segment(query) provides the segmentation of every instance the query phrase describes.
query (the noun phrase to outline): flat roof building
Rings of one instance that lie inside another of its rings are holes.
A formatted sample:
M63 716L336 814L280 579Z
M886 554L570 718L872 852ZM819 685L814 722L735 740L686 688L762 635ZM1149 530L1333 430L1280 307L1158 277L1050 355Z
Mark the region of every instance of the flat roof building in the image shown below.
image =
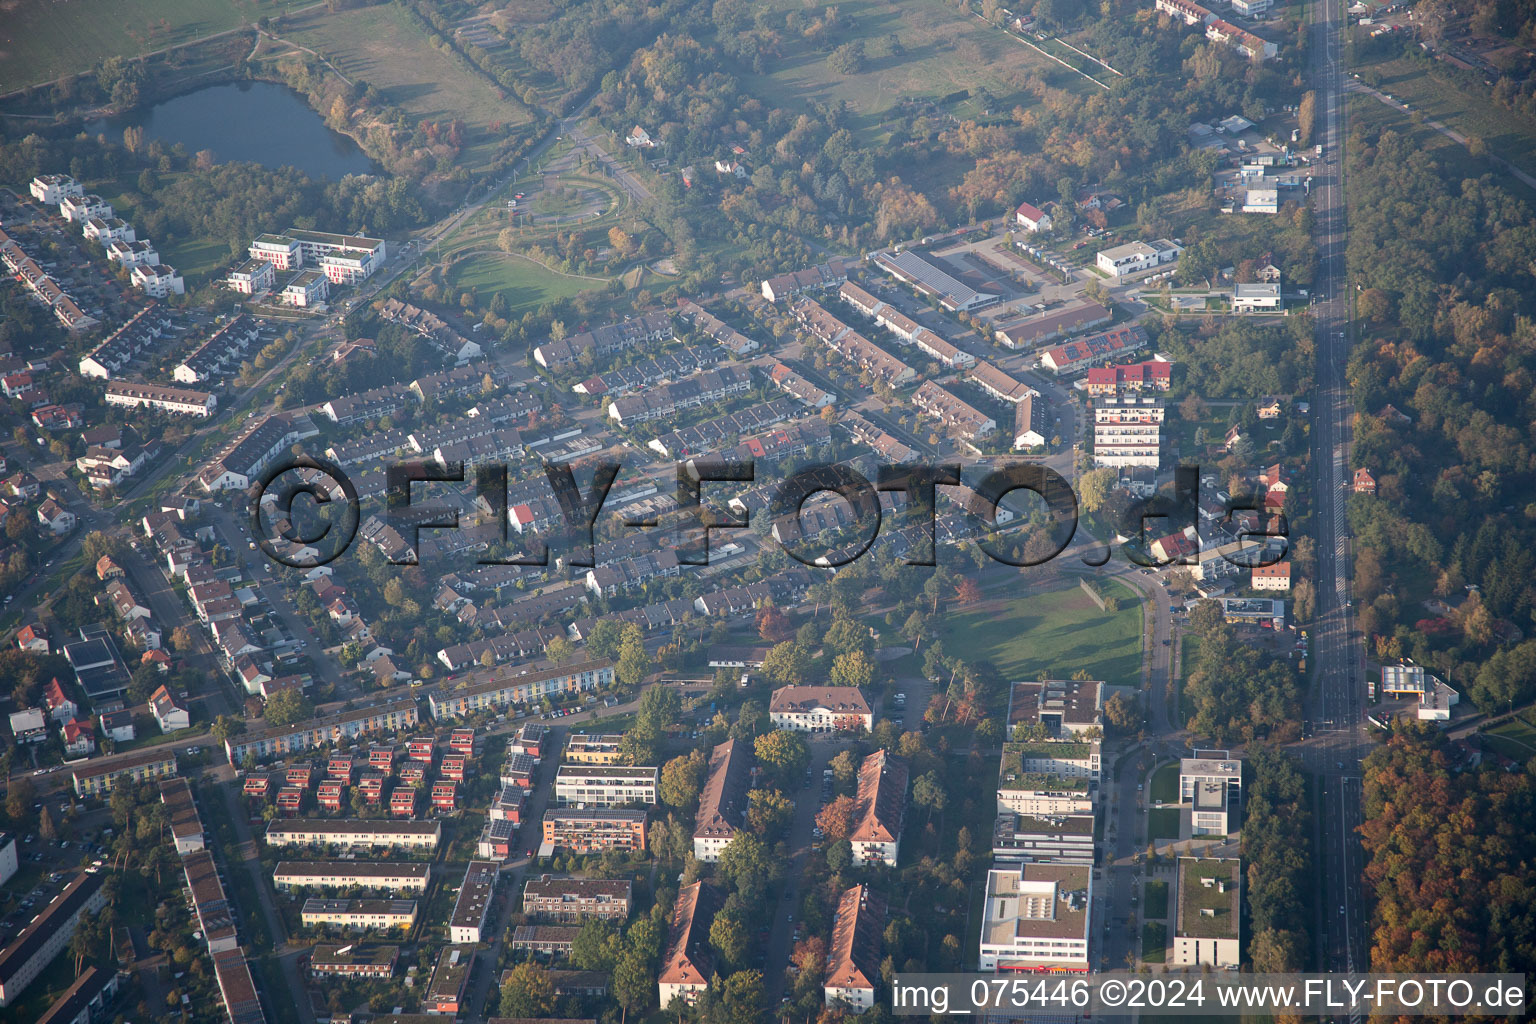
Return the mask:
M352 930L409 930L415 923L418 912L418 903L411 900L335 899L311 898L305 901L301 909L301 921L304 927L333 927Z
M399 959L400 948L393 945L367 945L359 944L333 945L321 944L315 946L310 956L310 974L315 977L344 977L385 978L392 977Z
M620 807L636 805L655 805L660 771L655 766L581 765L563 765L558 770L555 780L554 793L557 803L562 806L593 807Z
M1178 865L1176 921L1171 960L1173 964L1189 966L1204 964L1218 967L1237 966L1241 960L1240 921L1241 865L1239 859L1212 859L1179 857Z
M605 808L587 809L566 808L547 811L542 819L540 856L546 856L559 847L578 853L587 853L615 849L643 852L646 847L646 812L642 810L628 810Z
M1043 725L1047 736L1067 738L1102 726L1103 682L1091 680L1045 680L1016 682L1012 684L1007 715L1007 725L1010 732L1016 725Z
M995 821L992 846L993 859L1000 864L1015 862L1032 862L1093 864L1095 852L1095 816L1091 813L1044 815L1018 814L1010 811L1000 814Z
M270 821L264 839L271 846L290 846L303 845L352 847L382 849L395 847L431 851L436 849L441 839L441 823L436 821L398 821L351 819L292 819Z
M11 943L0 949L0 1007L9 1006L70 942L83 914L94 914L105 905L104 876L94 872L81 872L33 918Z
M451 942L462 944L481 942L499 875L498 865L492 861L474 860L468 864L449 924L449 937Z
M986 972L1050 973L1085 973L1089 970L1088 952L1093 868L1084 865L1034 864L993 868L988 873L979 950L979 970Z
M357 889L398 893L425 893L431 874L431 865L425 862L363 860L330 860L326 861L279 861L274 870L273 883L279 890L291 890L308 888L346 890Z
M580 924L587 920L600 920L622 922L628 919L632 906L632 883L626 879L594 879L545 875L526 881L523 895L522 912L533 920L563 924Z

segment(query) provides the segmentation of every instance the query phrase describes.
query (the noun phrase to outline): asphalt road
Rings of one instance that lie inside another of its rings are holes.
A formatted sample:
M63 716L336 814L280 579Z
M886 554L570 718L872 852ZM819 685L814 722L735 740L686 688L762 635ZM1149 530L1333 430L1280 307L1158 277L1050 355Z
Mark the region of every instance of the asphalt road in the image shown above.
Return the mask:
M1300 748L1305 766L1318 777L1316 862L1320 884L1315 928L1317 968L1324 970L1367 970L1366 905L1360 894L1363 856L1355 831L1363 819L1358 761L1369 749L1363 710L1364 665L1362 648L1354 632L1349 595L1350 555L1345 505L1352 408L1345 371L1350 345L1350 310L1346 260L1347 226L1342 177L1345 119L1341 0L1323 0L1313 8L1314 85L1319 102L1319 140L1326 156L1320 186L1312 189L1320 264L1318 303L1314 309L1318 359L1318 399L1314 407L1312 466L1317 474L1318 613L1312 636L1315 674L1308 710L1315 736Z

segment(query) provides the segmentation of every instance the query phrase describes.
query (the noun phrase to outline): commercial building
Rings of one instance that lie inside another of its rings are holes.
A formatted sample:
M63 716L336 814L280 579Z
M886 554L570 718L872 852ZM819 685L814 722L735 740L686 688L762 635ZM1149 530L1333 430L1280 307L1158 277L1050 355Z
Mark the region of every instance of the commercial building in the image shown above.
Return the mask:
M752 753L747 744L730 739L714 747L710 758L707 777L701 793L693 837L694 857L701 862L714 863L733 838L744 820L751 777Z
M1091 865L1094 861L1095 844L1094 840L1095 816L1090 813L1043 815L1019 814L1010 811L1000 814L995 821L992 843L992 856L997 863L1032 862L1083 864Z
M1094 406L1094 462L1097 467L1144 467L1156 469L1160 462L1161 432L1166 410L1161 399L1127 395L1102 397L1096 400Z
M584 809L567 808L547 811L542 819L540 856L547 856L557 848L583 854L608 850L628 850L642 853L646 847L646 812L642 810L629 810L605 808Z
M0 950L0 1007L9 1006L70 942L83 914L94 914L105 905L104 876L94 872L81 872L33 918L14 940Z
M287 891L311 888L343 890L355 889L396 893L425 893L431 875L431 865L425 862L362 860L332 860L328 861L280 861L274 869L273 883L277 889Z
M485 928L499 874L499 866L492 861L472 860L468 864L449 923L449 937L451 942L460 944L480 942Z
M1091 680L1045 680L1016 682L1011 686L1007 716L1009 733L1017 726L1043 726L1046 738L1067 738L1095 729L1102 729L1102 717L1104 682Z
M658 768L650 766L600 766L567 765L559 767L555 780L554 795L559 806L594 807L621 807L639 804L653 805L657 802Z
M325 744L354 739L370 732L392 732L416 726L420 722L419 709L413 698L402 698L293 726L259 730L230 737L225 742L226 757L231 765L240 765L249 757L259 762L271 758L314 748Z
M1218 967L1238 966L1241 958L1240 921L1241 863L1237 858L1214 859L1179 857L1178 864L1176 920L1170 963L1183 966L1206 965Z
M177 762L174 752L157 749L115 757L110 760L76 768L73 772L73 782L76 795L82 797L106 796L110 792L117 779L124 778L136 784L172 776L177 773Z
M1180 801L1192 805L1191 831L1193 835L1227 835L1233 833L1242 787L1242 759L1225 750L1193 750L1193 757L1180 759Z
M330 846L375 849L399 848L412 850L435 851L441 839L441 824L436 821L398 821L351 819L292 819L269 822L264 841L270 846Z
M951 312L967 311L982 308L999 301L1000 295L976 290L958 280L946 270L928 258L910 250L893 253L878 253L873 260L875 266L922 295L935 299L945 309Z
M399 959L399 946L350 944L340 946L321 944L314 947L309 959L310 974L315 977L368 978L388 978L393 976Z
M1092 881L1091 866L1031 863L991 869L988 873L979 950L979 970L986 972L1047 973L1086 973L1089 968L1088 954Z
M211 853L205 849L184 856L182 863L187 887L199 928L211 954L236 949L239 944L230 905Z
M1285 625L1285 601L1281 599L1253 598L1221 598L1220 601L1225 621L1229 623L1256 624L1264 628L1283 629Z
M177 415L189 415L204 419L212 415L217 407L217 396L211 393L184 388L129 381L113 380L106 385L104 398L107 405L131 408L144 408Z
M1096 258L1097 268L1111 278L1118 279L1130 276L1176 261L1183 248L1167 239L1159 239L1149 243L1138 241L1128 243L1098 252Z
M605 659L516 676L503 676L444 693L434 693L429 699L432 717L438 721L467 715L476 711L537 702L547 696L553 699L613 685L615 678L613 663Z
M857 687L813 686L790 685L773 691L770 703L770 719L775 728L806 732L871 731L873 727L873 714L862 692Z
M906 762L881 750L867 756L862 762L858 778L852 828L848 838L852 848L853 864L863 866L877 862L896 867L906 806L906 792L909 772Z
M336 899L311 898L305 901L301 909L301 922L304 927L333 927L352 930L408 930L415 924L419 906L415 900Z
M857 885L842 893L834 920L824 987L824 1001L828 1008L842 1008L861 1013L873 1007L883 948L886 908L885 902L865 885Z
M1246 189L1240 212L1249 213L1264 213L1273 214L1279 211L1278 190L1273 188ZM1266 290L1273 288L1277 294L1279 287L1266 285L1261 287ZM1238 308L1236 289L1234 289L1234 309Z
M564 924L580 924L588 920L624 922L632 910L632 883L626 879L616 880L564 877L545 874L525 882L521 911L532 920Z
M1056 312L1044 313L1001 327L995 333L996 340L1006 347L1017 350L1034 349L1064 335L1087 330L1109 323L1113 319L1110 310L1098 303L1084 302Z
M674 999L680 998L691 1005L706 988L715 970L707 937L720 902L716 892L701 881L682 887L674 903L668 943L658 979L659 1001L663 1009L670 1007Z
M438 958L428 984L422 1007L427 1014L445 1015L456 1019L466 1007L465 996L469 979L475 959L475 950L470 946L459 944L444 948Z

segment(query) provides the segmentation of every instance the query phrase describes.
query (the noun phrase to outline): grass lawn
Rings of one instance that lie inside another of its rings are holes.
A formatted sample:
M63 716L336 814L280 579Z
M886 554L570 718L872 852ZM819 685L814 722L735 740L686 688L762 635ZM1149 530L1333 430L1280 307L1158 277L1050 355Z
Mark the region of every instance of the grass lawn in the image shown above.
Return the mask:
M1448 177L1454 180L1491 174L1500 185L1513 194L1528 201L1536 200L1536 191L1485 158L1474 157L1466 148L1425 125L1414 125L1410 115L1366 95L1348 93L1349 115L1352 126L1379 125L1411 138L1417 147L1431 154L1446 170ZM1490 153L1504 158L1528 173L1536 174L1536 158L1529 154L1511 154L1492 140L1486 145ZM1464 134L1478 134L1465 125L1445 116L1436 115L1432 118ZM1400 94L1395 87L1385 87L1394 97L1406 99L1417 112L1434 105Z
M68 3L9 3L4 5L0 31L0 94L86 70L109 57L141 55L232 29L283 10L284 5L274 0L72 0Z
M1148 811L1148 833L1150 839L1178 839L1180 832L1180 812L1178 807L1153 808Z
M1195 712L1194 704L1186 694L1185 681L1199 658L1199 638L1191 634L1185 634L1181 640L1181 668L1180 677L1177 681L1177 694L1179 723L1181 727L1186 725Z
M1150 797L1153 802L1174 803L1179 802L1179 764L1167 764L1157 769L1153 774L1151 780Z
M1168 913L1168 883L1164 881L1148 881L1144 887L1145 904L1144 909L1145 917L1150 920L1166 918Z
M548 302L603 287L605 282L587 277L561 275L529 259L507 254L486 252L469 257L454 266L450 279L460 288L476 288L483 304L488 303L493 294L499 292L505 295L514 317Z
M1536 757L1536 727L1518 719L1513 719L1485 731L1482 736L1487 745L1497 753L1522 763Z
M1144 923L1142 930L1142 961L1152 963L1163 963L1166 955L1166 948L1167 930L1164 924L1156 922Z
M461 159L469 169L486 166L500 142L530 119L517 100L501 98L498 87L457 57L432 48L416 23L393 4L349 8L331 15L321 8L283 23L281 36L324 54L346 77L373 85L416 120L448 121L458 117L469 130L469 140Z
M1006 111L1016 103L1032 104L1034 98L1023 93L1027 74L1039 74L1057 87L1074 91L1098 91L1093 85L976 18L941 3L900 4L894 0L854 0L838 5L840 16L852 20L855 30L838 35L838 43L861 40L868 56L863 71L845 76L829 68L827 55L808 47L773 63L768 74L741 74L746 90L789 109L808 108L812 101L828 104L846 101L866 142L885 138L884 117L903 100L916 97L934 100L962 90L986 90L999 100L998 109ZM961 117L983 116L975 100L965 100L945 108ZM767 4L781 19L791 11L804 10L799 0L772 0ZM894 33L903 52L894 54L887 39Z
M978 659L991 661L1006 680L1034 680L1043 672L1054 678L1067 679L1079 670L1113 685L1138 686L1141 660L1141 614L1139 598L1128 588L1112 580L1106 586L1121 606L1113 613L1101 612L1079 587L1012 598L999 603L990 600L976 610L950 615L945 630L945 647L950 650L965 649Z

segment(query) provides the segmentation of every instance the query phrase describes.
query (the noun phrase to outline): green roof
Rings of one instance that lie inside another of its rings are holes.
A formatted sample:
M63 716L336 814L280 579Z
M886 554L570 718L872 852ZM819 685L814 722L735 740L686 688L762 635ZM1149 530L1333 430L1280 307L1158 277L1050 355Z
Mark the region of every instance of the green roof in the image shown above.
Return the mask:
M999 789L1018 790L1037 790L1053 792L1087 793L1090 781L1085 778L1070 778L1051 773L1027 773L1015 770L1009 772L1006 763L999 782Z
M1240 862L1234 859L1206 859L1180 858L1179 863L1179 904L1177 920L1177 934L1197 938L1234 938L1238 936ZM1207 878L1223 880L1229 883L1226 892L1221 892L1214 883L1206 887L1201 880ZM1212 910L1214 915L1201 914L1201 910Z
M1018 815L1014 828L1017 833L1076 834L1091 834L1094 828L1093 816L1085 814L1061 816L1053 820L1030 815Z
M1070 760L1085 760L1092 756L1092 747L1091 743L1081 742L1030 741L1021 743L1007 743L1004 747L1004 763L1016 763L1025 758Z

